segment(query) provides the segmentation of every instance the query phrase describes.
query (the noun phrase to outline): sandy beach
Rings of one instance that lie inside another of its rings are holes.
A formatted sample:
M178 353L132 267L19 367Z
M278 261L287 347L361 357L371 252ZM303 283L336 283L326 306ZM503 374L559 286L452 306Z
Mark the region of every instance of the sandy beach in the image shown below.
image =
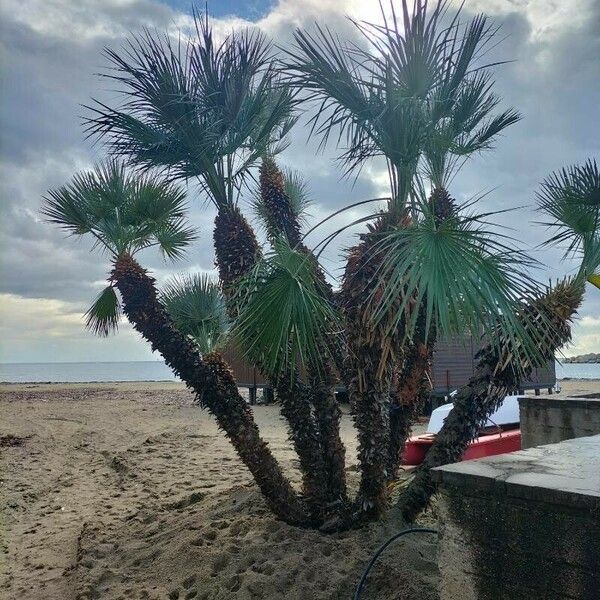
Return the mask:
M349 599L371 553L400 527L392 518L357 531L328 535L292 528L272 518L241 462L207 413L193 404L191 396L180 383L128 383L122 384L5 384L0 386L0 505L0 597L10 599L43 600L140 599ZM370 579L364 598L427 599L437 598L436 538L424 535L400 542L381 560ZM254 411L261 430L279 460L299 478L294 468L294 459L277 406L257 406ZM349 415L344 415L343 436L347 446L349 479L355 482L355 440ZM600 381L562 381L562 395L599 391ZM431 522L435 514L428 514L424 522Z

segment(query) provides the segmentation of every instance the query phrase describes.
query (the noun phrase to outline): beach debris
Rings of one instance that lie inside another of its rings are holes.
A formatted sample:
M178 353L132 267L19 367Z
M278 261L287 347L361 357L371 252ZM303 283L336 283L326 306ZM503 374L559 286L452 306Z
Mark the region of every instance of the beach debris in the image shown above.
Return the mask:
M12 434L5 435L0 435L0 447L12 447L19 446L23 445L30 436L16 436Z

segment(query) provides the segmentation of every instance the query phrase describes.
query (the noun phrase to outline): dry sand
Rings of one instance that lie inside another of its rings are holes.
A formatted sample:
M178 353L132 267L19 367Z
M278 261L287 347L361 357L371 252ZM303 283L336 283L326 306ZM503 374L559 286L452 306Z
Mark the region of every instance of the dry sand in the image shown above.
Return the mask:
M33 600L116 599L349 599L371 552L401 527L392 519L360 530L329 536L290 527L271 517L247 472L208 414L192 404L190 394L179 384L134 384L0 385L0 583L0 598ZM389 550L370 578L364 599L432 599L437 597L436 537L423 535L407 538ZM294 459L276 406L256 407L256 419L275 454L298 482ZM356 442L349 417L344 415L343 436L347 445L350 481L356 481L355 459ZM598 391L600 382L563 381L563 393Z

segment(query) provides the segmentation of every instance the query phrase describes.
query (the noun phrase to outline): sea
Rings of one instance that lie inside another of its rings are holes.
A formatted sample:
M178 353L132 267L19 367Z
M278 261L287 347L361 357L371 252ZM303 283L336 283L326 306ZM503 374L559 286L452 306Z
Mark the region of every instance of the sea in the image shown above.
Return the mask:
M134 362L67 362L45 363L0 363L0 383L32 383L49 382L53 383L72 382L114 382L137 381L177 381L178 379L162 361L138 361ZM556 368L557 379L595 379L600 380L600 364L564 364L557 363Z

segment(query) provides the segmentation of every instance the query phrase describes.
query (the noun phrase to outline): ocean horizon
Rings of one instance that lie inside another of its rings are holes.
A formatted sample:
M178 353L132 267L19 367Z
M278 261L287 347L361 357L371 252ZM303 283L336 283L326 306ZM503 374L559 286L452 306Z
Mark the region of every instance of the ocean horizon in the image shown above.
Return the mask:
M43 363L0 363L0 383L93 383L149 381L180 381L163 361L152 361L104 362L65 362ZM600 380L600 364L584 363L556 363L557 380L574 379Z

